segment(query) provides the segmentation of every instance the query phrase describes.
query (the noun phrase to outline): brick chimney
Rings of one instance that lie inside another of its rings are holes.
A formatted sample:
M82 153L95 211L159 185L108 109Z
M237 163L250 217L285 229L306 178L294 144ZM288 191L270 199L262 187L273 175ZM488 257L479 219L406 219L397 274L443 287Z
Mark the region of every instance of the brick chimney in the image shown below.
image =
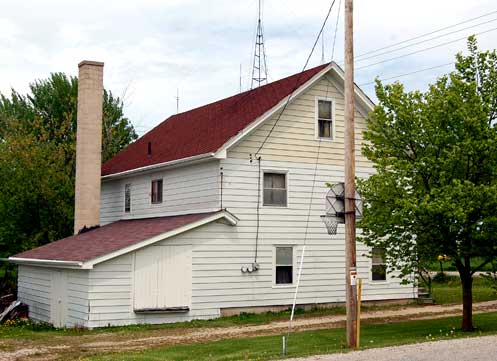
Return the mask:
M103 80L103 69L104 63L86 60L79 63L77 120L76 165L75 200L74 231L75 235L84 227L97 226L100 222L100 194L102 126Z

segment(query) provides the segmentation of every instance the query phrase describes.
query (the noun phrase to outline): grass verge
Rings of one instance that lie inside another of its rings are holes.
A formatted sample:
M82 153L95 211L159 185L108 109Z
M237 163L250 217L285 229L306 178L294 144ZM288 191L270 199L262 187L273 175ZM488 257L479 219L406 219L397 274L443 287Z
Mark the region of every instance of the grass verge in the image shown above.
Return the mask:
M16 327L9 327L0 325L0 338L6 339L10 338L21 339L48 339L55 336L68 336L97 335L100 333L113 333L117 335L123 335L132 334L138 336L149 333L151 331L167 329L200 328L206 328L269 324L270 322L284 321L288 320L290 316L290 310L279 312L270 312L258 314L253 314L243 313L239 315L208 320L195 320L187 322L181 322L170 324L118 326L97 328L92 330L81 328L75 328L57 329L48 324L43 324L29 322L25 323L20 322ZM345 314L345 307L339 306L330 308L317 308L305 311L301 309L296 309L295 314L295 319L310 317ZM386 305L384 306L364 307L362 311L388 309L406 307L401 305Z
M453 261L449 260L445 261L442 261L442 269L445 271L457 271L457 269ZM434 260L427 267L429 271L433 271L438 272L441 270L440 267L440 263L438 260ZM471 259L471 264L476 266L482 263L483 263L484 259L480 257L475 257ZM484 272L491 271L492 271L492 264L487 264L480 270Z
M432 287L432 295L433 299L436 304L454 304L462 302L462 291L460 277L447 277L446 282L433 282ZM482 277L475 277L473 283L473 302L482 302L497 299L497 292L493 289L490 281Z
M255 360L262 361L282 358L281 354L282 336L275 336L234 339L199 344L176 346L123 353L115 353L95 356L84 359L95 361L119 360L126 361L130 360L139 361L173 360L177 361L198 360L220 361L241 360ZM364 325L362 329L361 344L363 349L429 341L493 334L497 334L497 312L475 315L473 320L478 329L470 334L459 331L460 317L454 317L432 320L411 321L397 323ZM329 330L311 331L292 334L288 344L288 357L302 357L319 354L345 352L345 329L333 329Z

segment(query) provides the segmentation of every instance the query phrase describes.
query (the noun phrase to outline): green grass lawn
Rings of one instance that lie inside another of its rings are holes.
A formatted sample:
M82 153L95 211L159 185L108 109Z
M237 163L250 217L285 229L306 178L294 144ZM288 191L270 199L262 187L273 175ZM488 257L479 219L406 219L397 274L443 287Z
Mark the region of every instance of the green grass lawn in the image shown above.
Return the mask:
M447 304L462 303L462 293L461 282L458 277L447 277L447 282L433 282L432 287L432 295L433 299L436 304ZM496 290L491 287L491 282L481 277L475 277L473 283L473 302L479 302L493 300L497 300L497 295Z
M267 324L272 322L288 320L290 316L290 310L279 312L270 312L259 314L251 314L243 313L239 315L208 320L195 320L187 322L181 322L170 324L119 326L97 328L92 330L71 328L65 329L57 329L48 324L22 323L17 327L10 327L0 326L0 338L13 338L40 339L49 338L55 336L72 336L89 335L101 333L106 333L127 334L132 333L138 336L142 333L145 334L151 331L165 329L192 328L204 328ZM305 311L301 309L296 309L295 314L296 319L308 317L331 315L341 314L345 314L345 307L338 306L331 308L316 308L311 310ZM385 309L390 309L405 306L390 305L386 306L363 307L363 311Z
M270 312L262 314L242 314L238 316L226 317L210 320L199 320L172 324L152 325L135 325L120 327L105 327L92 330L78 329L55 329L46 325L30 325L23 327L0 327L0 338L38 339L40 340L50 338L54 336L71 336L88 335L110 332L123 335L132 333L138 337L144 335L153 330L185 328L222 327L245 325L259 325L277 321L289 320L290 311L275 313ZM444 304L461 303L462 295L460 280L456 277L449 277L447 282L441 283L433 282L433 296L436 304ZM490 286L489 282L481 278L475 278L473 289L474 302L478 302L497 299L497 294ZM341 314L345 314L344 307L327 308L318 308L308 311L296 310L296 318ZM403 306L391 305L387 306L363 306L363 312L386 309L398 308Z
M444 271L457 271L456 267L455 266L452 261L444 261L443 260L442 265ZM438 260L434 260L427 267L429 271L433 271L438 272L440 271L440 263ZM483 259L479 257L476 257L471 259L471 264L477 266L483 262ZM488 264L484 266L482 270L483 272L492 271L492 264Z
M173 360L177 361L196 360L222 361L237 360L257 360L261 361L281 358L282 335L274 336L234 339L198 344L167 347L134 352L115 353L90 357L84 360L124 360L146 361L159 360ZM466 333L459 331L460 317L371 325L364 325L362 329L361 344L363 349L367 348L388 346L462 337L497 334L497 313L474 315L474 323L477 328L476 332ZM291 334L288 344L288 357L296 357L348 351L345 347L345 329L333 329L329 330L311 331Z

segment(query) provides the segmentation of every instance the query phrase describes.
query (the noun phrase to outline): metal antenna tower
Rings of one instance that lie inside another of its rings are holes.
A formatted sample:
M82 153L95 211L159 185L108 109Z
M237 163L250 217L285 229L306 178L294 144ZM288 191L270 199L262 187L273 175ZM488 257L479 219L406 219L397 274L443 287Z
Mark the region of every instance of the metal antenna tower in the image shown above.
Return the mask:
M258 87L262 84L267 83L267 71L266 56L264 44L263 28L262 21L262 9L261 0L259 0L258 5L258 19L256 36L255 41L254 56L252 72L251 89Z

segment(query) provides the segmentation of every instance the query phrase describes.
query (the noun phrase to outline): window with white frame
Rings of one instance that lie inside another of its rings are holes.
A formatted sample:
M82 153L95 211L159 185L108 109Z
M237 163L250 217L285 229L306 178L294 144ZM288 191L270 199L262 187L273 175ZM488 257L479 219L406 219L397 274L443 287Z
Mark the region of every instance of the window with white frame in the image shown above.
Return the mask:
M161 179L155 179L157 180L152 180L151 187L151 203L154 204L158 204L162 203L163 199L163 180Z
M124 209L125 213L129 213L131 209L131 184L125 184L124 195Z
M293 247L289 246L277 246L275 249L275 285L284 285L293 284Z
M263 206L278 206L287 207L287 182L285 173L277 173L265 172L263 178Z
M371 273L372 271L371 277L372 281L386 281L387 268L385 260L385 248L372 248L372 266Z
M333 135L332 102L329 100L318 99L317 112L317 118L318 138L333 139Z

